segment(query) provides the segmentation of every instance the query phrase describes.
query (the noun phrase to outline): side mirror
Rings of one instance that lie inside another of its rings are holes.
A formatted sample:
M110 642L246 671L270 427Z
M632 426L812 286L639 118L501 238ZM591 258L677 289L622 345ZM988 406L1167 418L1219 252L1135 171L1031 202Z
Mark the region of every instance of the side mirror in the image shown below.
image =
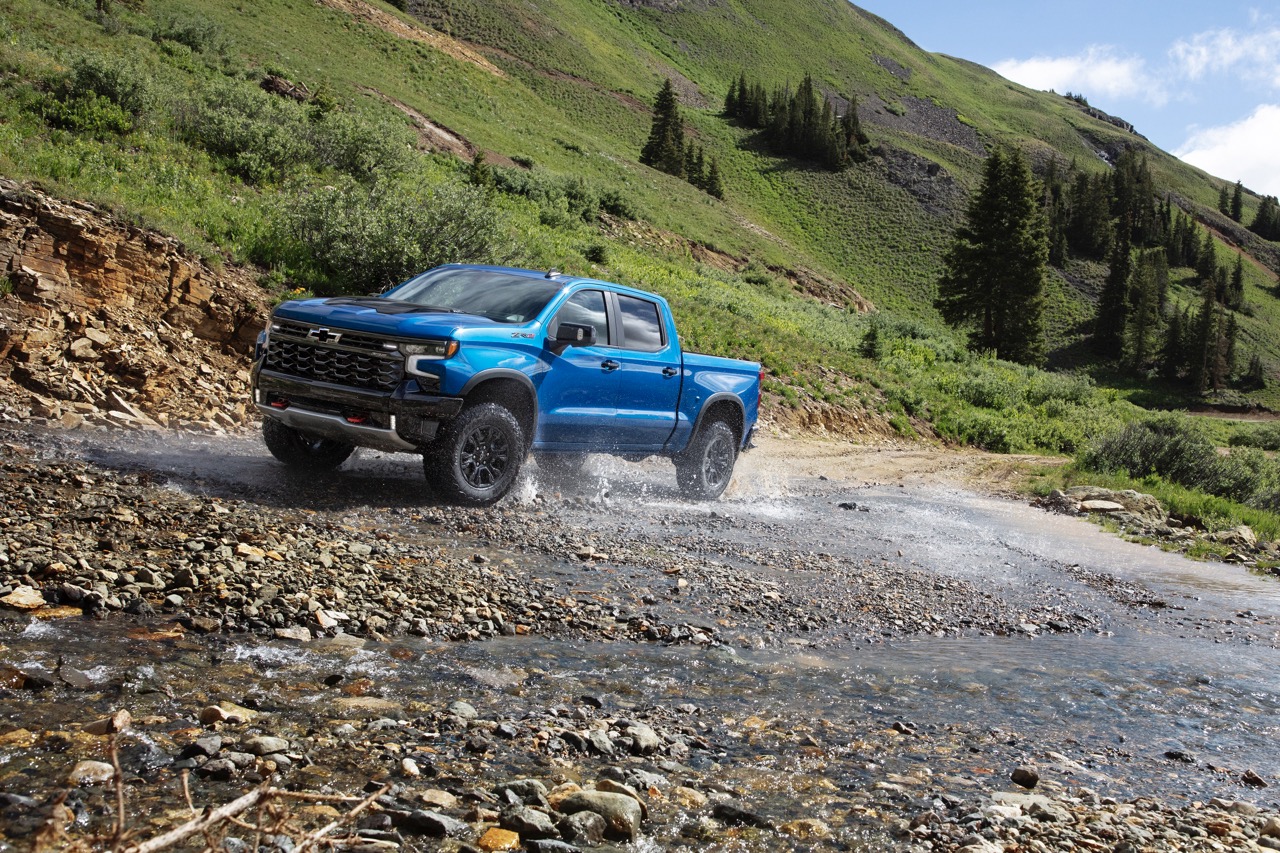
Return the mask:
M593 346L597 343L596 331L594 325L562 322L558 325L555 337L551 342L553 350L558 353L569 347L584 346Z

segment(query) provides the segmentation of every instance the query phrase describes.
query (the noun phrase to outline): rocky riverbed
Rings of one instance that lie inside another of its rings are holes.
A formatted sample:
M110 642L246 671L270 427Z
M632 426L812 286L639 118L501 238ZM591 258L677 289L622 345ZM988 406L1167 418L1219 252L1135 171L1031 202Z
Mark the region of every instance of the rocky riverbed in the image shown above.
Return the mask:
M676 500L666 467L593 464L590 478L570 484L529 475L514 497L487 511L434 504L411 457L368 454L325 478L291 478L249 437L11 429L0 436L0 805L1 849L142 842L191 819L183 784L197 809L227 804L265 784L273 791L238 818L260 831L225 823L185 845L294 850L315 830L361 810L326 836L363 849L1093 850L1280 850L1271 744L1280 703L1270 661L1280 640L1276 602L1243 567L1226 566L1230 590L1199 594L1157 579L1172 556L1117 542L1113 553L1087 524L948 490L973 456L819 451L777 440L746 460L728 500L709 506ZM114 839L122 795L128 839ZM1174 642L1187 667L1161 662Z

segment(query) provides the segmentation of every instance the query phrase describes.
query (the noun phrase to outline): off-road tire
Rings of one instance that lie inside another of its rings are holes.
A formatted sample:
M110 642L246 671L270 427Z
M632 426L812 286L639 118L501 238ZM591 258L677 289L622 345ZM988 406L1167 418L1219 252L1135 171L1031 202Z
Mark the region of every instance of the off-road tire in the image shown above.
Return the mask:
M737 456L737 441L733 430L725 421L717 420L703 425L685 450L675 458L677 483L682 494L691 500L714 500L722 494L730 482Z
M424 473L439 497L447 501L474 506L488 506L500 500L514 485L524 458L526 445L521 427L510 411L497 403L483 403L463 410L460 414L443 425L436 440L424 455Z
M337 468L355 451L355 445L331 439L308 436L272 418L267 418L263 420L262 432L265 445L275 458L290 468L301 471L329 471Z

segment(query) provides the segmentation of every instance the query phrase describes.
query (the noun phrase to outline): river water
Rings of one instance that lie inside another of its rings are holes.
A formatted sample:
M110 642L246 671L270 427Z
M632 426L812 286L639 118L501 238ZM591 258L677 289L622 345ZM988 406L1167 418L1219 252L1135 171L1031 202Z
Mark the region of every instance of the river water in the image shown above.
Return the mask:
M470 644L397 639L394 645L323 640L302 644L237 636L187 637L161 641L131 637L126 622L34 621L0 638L6 663L53 677L62 661L88 674L101 689L56 696L35 710L28 697L9 692L0 701L0 718L15 726L55 728L109 714L126 696L136 715L169 712L218 698L255 694L268 709L323 718L331 712L325 678L370 679L382 696L434 705L465 699L485 713L510 717L588 694L616 713L662 705L701 722L716 747L704 760L731 764L739 790L765 790L780 811L803 810L817 784L848 791L887 777L906 787L924 778L999 787L1015 764L1035 761L1060 780L1119 796L1152 795L1173 799L1225 796L1274 803L1273 793L1242 788L1236 780L1248 769L1274 781L1280 774L1280 583L1239 566L1199 562L1118 539L1083 521L954 488L875 485L774 473L710 506L689 506L671 495L666 469L601 462L584 492L556 509L571 528L716 555L727 566L762 568L758 554L781 551L849 565L888 562L989 589L993 596L1030 606L1051 598L1088 615L1087 629L1062 633L1036 626L1004 636L947 633L869 641L822 630L770 645L667 645L639 642L575 642L516 636ZM89 455L119 467L154 467L174 476L182 488L211 491L259 486L255 451L234 446L219 481L168 454L99 448ZM362 497L375 517L398 504L416 471L401 474L386 457L375 457L353 473L357 483L382 482ZM567 559L525 554L535 573L570 575L576 588L605 590L616 576L586 573ZM40 772L42 757L0 748L0 767ZM820 595L829 578L791 571ZM801 731L822 751L821 760L793 743ZM542 489L535 479L521 487L524 500Z

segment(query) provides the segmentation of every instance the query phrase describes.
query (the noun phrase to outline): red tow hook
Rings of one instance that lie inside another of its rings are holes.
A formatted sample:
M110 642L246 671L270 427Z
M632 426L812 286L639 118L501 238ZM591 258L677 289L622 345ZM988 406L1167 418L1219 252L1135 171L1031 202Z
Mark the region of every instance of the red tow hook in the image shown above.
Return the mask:
M288 408L290 404L289 400L286 398L278 397L269 402L270 407L277 409L283 410Z
M361 425L365 424L369 421L369 417L368 413L352 413L344 416L344 419L349 423L356 425Z

